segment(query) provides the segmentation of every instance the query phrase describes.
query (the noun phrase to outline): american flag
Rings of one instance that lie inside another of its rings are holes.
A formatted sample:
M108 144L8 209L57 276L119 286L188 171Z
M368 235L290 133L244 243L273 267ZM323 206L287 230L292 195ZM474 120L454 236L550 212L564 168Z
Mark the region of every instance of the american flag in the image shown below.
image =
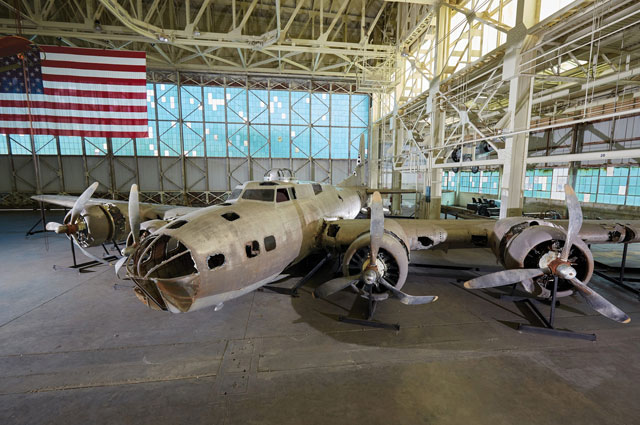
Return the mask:
M143 138L148 137L146 93L146 56L144 52L108 50L52 46L35 46L25 54L27 85L24 76L23 61L17 56L0 58L0 134L30 134L32 124L34 134L69 136ZM29 103L27 99L27 86L29 87Z

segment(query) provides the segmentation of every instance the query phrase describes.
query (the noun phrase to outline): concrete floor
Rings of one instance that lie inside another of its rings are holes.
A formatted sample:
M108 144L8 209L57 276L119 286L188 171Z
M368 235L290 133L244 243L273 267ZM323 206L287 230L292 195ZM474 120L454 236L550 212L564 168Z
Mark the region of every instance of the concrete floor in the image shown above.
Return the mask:
M598 333L597 343L517 332L514 327L530 318L514 304L497 299L497 291L466 291L456 279L470 277L474 273L437 271L413 266L405 290L413 294L436 294L441 298L431 305L410 307L391 301L380 304L377 319L401 324L400 332L367 328L337 322L335 317L349 312L355 295L343 292L327 302L311 298L309 284L298 298L258 291L229 303L219 312L209 309L182 316L147 309L134 296L127 281L116 284L112 270L99 266L92 274L52 270L53 264L69 264L68 241L58 235L23 237L37 216L29 213L1 213L0 220L1 271L0 290L0 424L112 424L116 423L299 424L634 424L640 416L640 303L632 296L596 278L592 286L632 316L630 325L621 325L597 315L578 298L563 299L556 322L559 328ZM485 263L495 268L495 260L485 251L458 252L460 263ZM597 255L615 259L619 250L597 250ZM640 251L633 249L633 262L640 265ZM421 256L420 261L440 261L438 257Z

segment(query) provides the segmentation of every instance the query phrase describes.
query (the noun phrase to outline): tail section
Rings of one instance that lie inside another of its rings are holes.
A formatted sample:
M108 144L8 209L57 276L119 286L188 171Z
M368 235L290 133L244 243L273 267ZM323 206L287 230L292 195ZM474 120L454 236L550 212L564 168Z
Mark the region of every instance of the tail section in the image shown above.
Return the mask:
M365 147L366 149L364 132L360 137L359 150L356 167L352 175L347 178L337 185L339 186L346 187L363 186L367 186L365 171Z

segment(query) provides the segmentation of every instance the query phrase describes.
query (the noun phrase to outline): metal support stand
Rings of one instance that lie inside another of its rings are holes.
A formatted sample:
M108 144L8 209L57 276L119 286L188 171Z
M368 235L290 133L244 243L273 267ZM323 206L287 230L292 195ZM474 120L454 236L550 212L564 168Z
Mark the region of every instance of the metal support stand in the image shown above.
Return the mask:
M41 213L40 217L36 223L26 232L25 237L31 236L40 233L44 233L47 231L46 228L46 219L44 206L41 203L40 208L40 213ZM34 230L41 222L42 224L42 229L38 230Z
M373 318L376 309L377 303L372 296L372 285L369 286L368 293L368 306L366 316L366 320L353 318L345 316L339 316L337 321L375 328L388 329L399 331L401 326L398 324L392 324L374 321Z
M262 287L276 293L287 295L294 297L299 297L298 289L308 282L322 267L331 256L332 255L328 254L317 264L301 279L291 288L272 286L268 284Z
M596 261L594 265L601 270L594 269L594 274L595 274L616 285L626 290L635 294L640 299L640 288L629 284L630 283L635 283L640 282L640 278L629 277L625 277L625 271L631 271L640 272L640 270L636 268L627 268L626 263L628 251L628 243L623 243L623 251L620 268L617 270L602 263ZM614 276L611 272L614 272L619 271L618 277Z
M79 263L77 261L75 250L75 246L73 240L69 239L70 243L71 253L73 264L72 266L62 266L54 265L53 268L55 270L64 270L66 269L75 270L79 272L86 272L90 268L94 266L103 264L95 260ZM111 255L104 244L102 244L103 249L106 254L102 259L108 262L116 260L120 257L113 255Z
M516 302L522 302L528 306L542 324L542 326L538 326L523 324L518 324L518 331L535 333L563 337L567 338L582 339L592 341L596 340L596 334L581 333L568 330L559 330L554 327L555 316L555 312L557 304L557 295L558 277L554 275L551 304L549 317L548 320L537 307L531 298L525 297L504 296L502 299L507 299Z

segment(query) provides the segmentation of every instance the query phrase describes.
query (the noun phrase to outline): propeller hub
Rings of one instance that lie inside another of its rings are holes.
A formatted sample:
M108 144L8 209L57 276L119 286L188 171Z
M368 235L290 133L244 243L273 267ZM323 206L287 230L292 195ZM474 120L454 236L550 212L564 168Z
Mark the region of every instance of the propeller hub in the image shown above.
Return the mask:
M378 276L377 271L372 268L368 268L363 272L362 277L362 279L364 283L368 285L372 285L377 283Z
M570 280L576 278L577 273L575 269L570 265L565 263L562 263L557 266L555 270L555 274L556 274L561 278L566 280Z

